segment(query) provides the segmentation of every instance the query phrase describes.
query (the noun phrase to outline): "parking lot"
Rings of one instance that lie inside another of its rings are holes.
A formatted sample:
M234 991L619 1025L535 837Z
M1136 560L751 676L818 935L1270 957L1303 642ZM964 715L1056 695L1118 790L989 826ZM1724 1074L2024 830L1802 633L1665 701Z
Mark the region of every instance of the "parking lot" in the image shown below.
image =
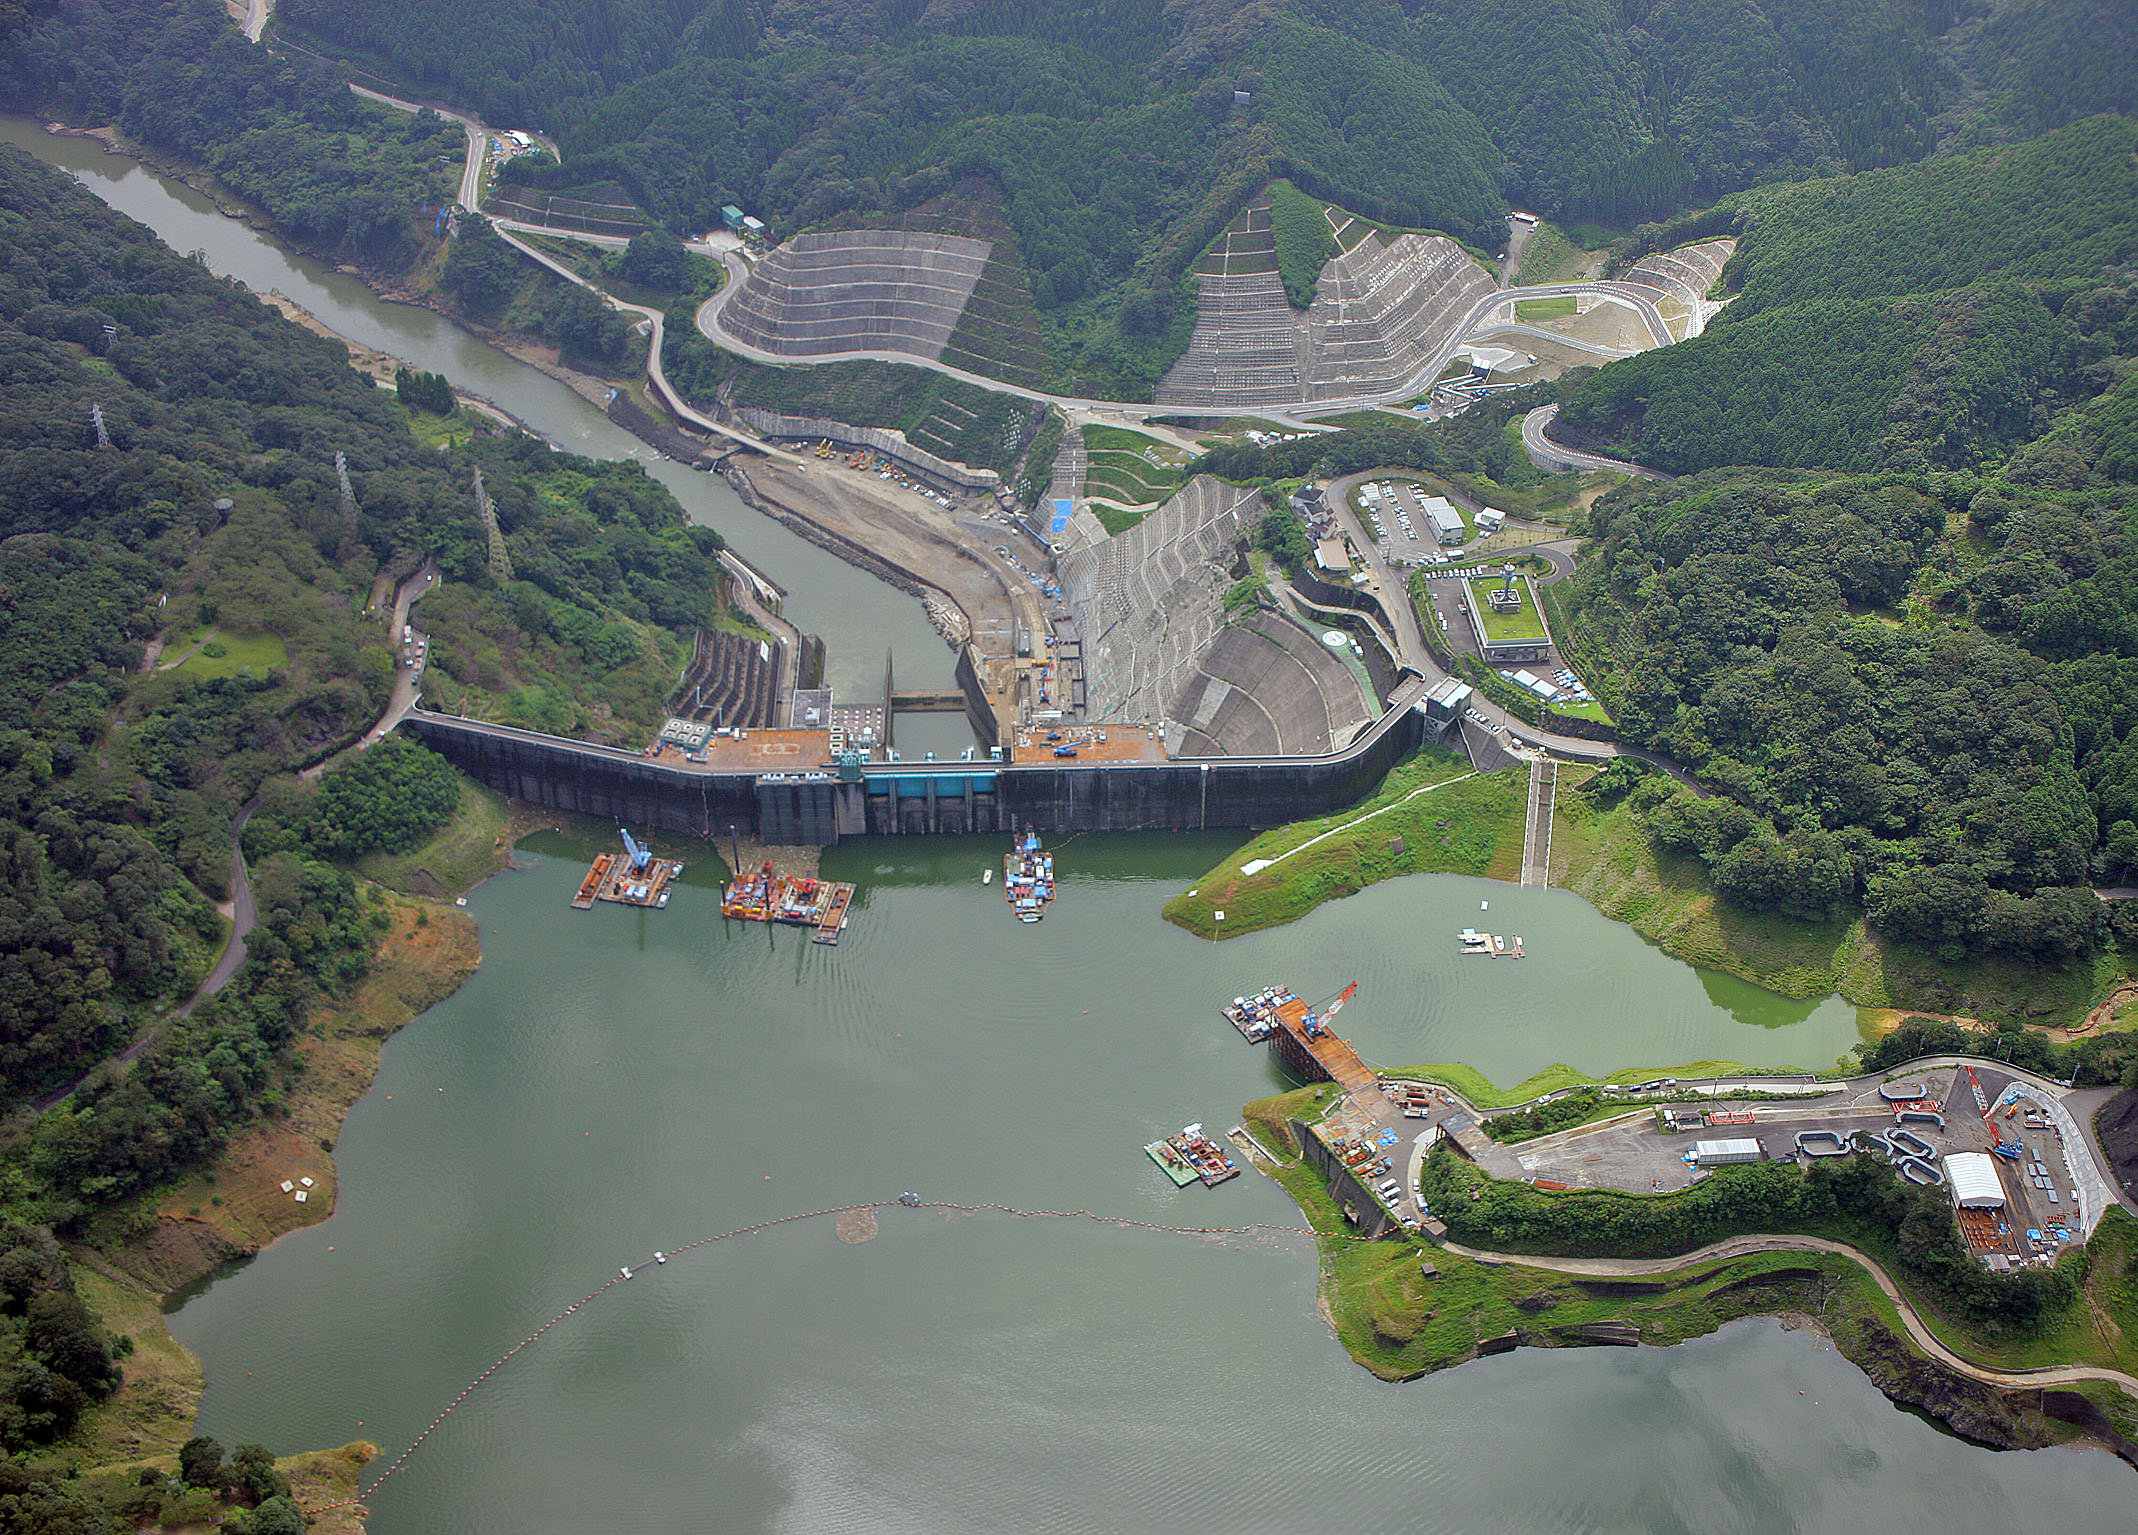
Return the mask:
M1961 1211L1962 1235L1993 1270L2049 1261L2088 1236L2111 1197L2083 1148L2067 1156L2066 1138L2077 1131L2058 1101L2010 1073L1982 1065L1944 1068L1903 1078L1860 1078L1832 1084L1796 1079L1657 1080L1637 1088L1603 1088L1603 1097L1625 1099L1623 1113L1520 1143L1495 1142L1477 1125L1482 1116L1438 1086L1384 1079L1379 1092L1342 1103L1324 1132L1325 1140L1373 1149L1374 1159L1358 1169L1367 1187L1398 1185L1381 1203L1406 1225L1420 1220L1414 1192L1417 1165L1443 1134L1492 1176L1554 1188L1605 1188L1645 1194L1683 1190L1713 1172L1694 1151L1701 1142L1755 1142L1758 1159L1808 1163L1850 1149L1888 1156L1910 1181L1947 1189L1946 1159L1958 1153L1986 1154L2002 1192L2003 1208Z

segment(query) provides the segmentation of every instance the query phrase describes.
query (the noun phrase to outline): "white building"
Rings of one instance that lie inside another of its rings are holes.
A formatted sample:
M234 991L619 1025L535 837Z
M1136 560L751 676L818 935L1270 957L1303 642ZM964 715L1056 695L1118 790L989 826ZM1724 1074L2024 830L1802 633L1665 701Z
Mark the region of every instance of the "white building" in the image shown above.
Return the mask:
M1981 1152L1949 1153L1944 1160L1944 1170L1958 1207L1962 1209L2002 1209L2006 1202L2004 1191L1990 1154Z
M1455 546L1464 543L1468 534L1457 509L1443 497L1424 497L1422 503L1426 518L1437 542L1444 546Z

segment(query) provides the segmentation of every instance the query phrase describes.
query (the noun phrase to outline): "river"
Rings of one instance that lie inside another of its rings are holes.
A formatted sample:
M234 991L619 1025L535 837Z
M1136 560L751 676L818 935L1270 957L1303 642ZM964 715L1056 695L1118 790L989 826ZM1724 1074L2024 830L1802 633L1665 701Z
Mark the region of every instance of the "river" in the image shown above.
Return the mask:
M954 685L954 656L916 602L744 506L722 479L664 459L564 385L424 308L381 302L361 280L292 253L219 211L205 197L85 138L49 136L31 119L0 116L0 138L74 174L107 203L153 228L174 250L203 252L209 268L262 294L278 290L341 335L449 378L455 385L488 398L559 446L588 456L635 459L672 491L693 521L715 527L744 559L791 592L783 611L798 627L827 640L827 680L835 690L870 699L880 694L885 647L894 648L902 687L937 688Z
M471 898L486 957L474 979L393 1039L339 1146L337 1213L191 1296L170 1320L208 1371L200 1431L287 1451L367 1437L395 1455L463 1385L538 1324L647 1254L771 1217L914 1189L930 1199L1099 1212L1162 1224L1292 1223L1290 1201L1261 1179L1175 1191L1138 1148L1189 1119L1230 1126L1241 1103L1282 1084L1214 1010L1221 998L1273 979L1318 995L1361 981L1344 1027L1370 1061L1468 1061L1505 1083L1558 1059L1594 1069L1722 1056L1757 1064L1827 1065L1857 1038L1850 1007L1787 1001L1673 961L1570 895L1438 876L1392 881L1285 928L1210 946L1160 922L1158 907L1228 849L1221 837L1089 837L1061 850L1062 895L1044 924L1020 928L979 878L1001 849L981 839L853 841L826 854L826 873L862 884L854 926L838 949L717 918L718 863L702 847L668 911L568 910L586 852L549 836ZM843 1247L820 1220L691 1251L613 1288L490 1378L372 1501L374 1535L612 1531L1568 1530L1851 1531L1892 1519L1958 1532L2127 1526L2132 1473L2104 1454L1982 1452L1891 1406L1825 1344L1761 1320L1670 1350L1523 1352L1393 1387L1352 1366L1315 1313L1313 1248L1301 1237L1211 1240L1056 1221L890 1209L869 1244ZM92 145L11 126L9 137L253 287L279 287L347 334L453 377L582 452L644 452L574 394L419 311L385 305ZM790 612L833 645L944 654L914 605L754 517L706 477L655 464L692 509L795 592ZM1533 956L1517 965L1459 963L1451 939L1484 899Z

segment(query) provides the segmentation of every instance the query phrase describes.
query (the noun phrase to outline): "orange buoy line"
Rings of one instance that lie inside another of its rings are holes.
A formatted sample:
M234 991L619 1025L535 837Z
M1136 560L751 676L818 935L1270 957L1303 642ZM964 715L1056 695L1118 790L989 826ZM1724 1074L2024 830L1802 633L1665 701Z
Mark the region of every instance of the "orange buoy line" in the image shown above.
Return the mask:
M1201 1236L1241 1236L1270 1233L1360 1241L1369 1239L1342 1233L1323 1233L1304 1226L1259 1222L1237 1227L1182 1227L1098 1214L1090 1211L1025 1210L1002 1204L964 1204L903 1198L850 1204L788 1215L741 1227L656 1253L659 1262L715 1243L801 1221L836 1215L850 1209L880 1210L903 1207L962 1213L1000 1213L1021 1218L1090 1220L1097 1223L1170 1234ZM490 1364L453 1397L362 1494L302 1510L308 1516L357 1505L400 1471L455 1410L489 1379L555 1327L634 1276L638 1271L627 1265L602 1286L558 1312Z

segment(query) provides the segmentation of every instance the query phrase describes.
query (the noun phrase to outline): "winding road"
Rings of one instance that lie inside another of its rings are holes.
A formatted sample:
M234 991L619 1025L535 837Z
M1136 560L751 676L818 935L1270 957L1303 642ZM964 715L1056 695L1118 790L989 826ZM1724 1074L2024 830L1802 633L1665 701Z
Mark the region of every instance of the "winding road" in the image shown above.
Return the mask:
M1493 311L1527 299L1596 295L1634 310L1658 348L1674 342L1660 311L1637 287L1609 280L1494 289L1476 301L1455 329L1413 374L1387 390L1352 397L1302 401L1253 409L1255 416L1303 428L1328 429L1310 418L1413 400L1438 379L1455 353L1483 328L1496 332L1519 325L1518 320L1488 321ZM749 276L748 266L731 252L725 258L731 279L701 306L694 320L700 332L724 349L754 361L777 366L808 365L844 361L881 361L921 367L991 391L1058 407L1070 415L1136 422L1151 430L1154 417L1183 415L1179 406L1062 396L1007 383L908 352L888 349L841 350L799 358L763 349L735 337L719 323L725 307Z
M241 846L242 831L259 804L257 796L245 804L233 820L230 840L233 862L230 905L231 929L223 950L191 997L167 1017L174 1020L189 1017L202 1001L222 990L241 968L247 956L247 938L257 925L257 908ZM32 1106L39 1114L59 1105L75 1094L98 1068L94 1068L32 1101ZM117 1069L130 1065L165 1031L159 1022L110 1060Z
M1665 482L1675 479L1674 475L1626 461L1588 453L1562 445L1546 436L1546 429L1560 411L1558 404L1549 404L1531 411L1523 417L1521 428L1523 444L1533 463L1549 472L1560 473L1582 470L1614 471Z
M1813 1252L1843 1256L1865 1269L1897 1310L1913 1344L1935 1360L1975 1380L2000 1387L2035 1387L2101 1381L2112 1383L2127 1395L2138 1398L2138 1378L2117 1370L2091 1366L2061 1366L2024 1370L2001 1370L1982 1366L1951 1350L1932 1332L1911 1300L1900 1289L1890 1275L1873 1257L1849 1245L1808 1235L1756 1234L1726 1239L1677 1257L1656 1260L1567 1258L1496 1252L1471 1248L1451 1241L1444 1244L1448 1252L1490 1263L1525 1266L1563 1273L1600 1277L1656 1276L1676 1272L1702 1263L1773 1252Z

